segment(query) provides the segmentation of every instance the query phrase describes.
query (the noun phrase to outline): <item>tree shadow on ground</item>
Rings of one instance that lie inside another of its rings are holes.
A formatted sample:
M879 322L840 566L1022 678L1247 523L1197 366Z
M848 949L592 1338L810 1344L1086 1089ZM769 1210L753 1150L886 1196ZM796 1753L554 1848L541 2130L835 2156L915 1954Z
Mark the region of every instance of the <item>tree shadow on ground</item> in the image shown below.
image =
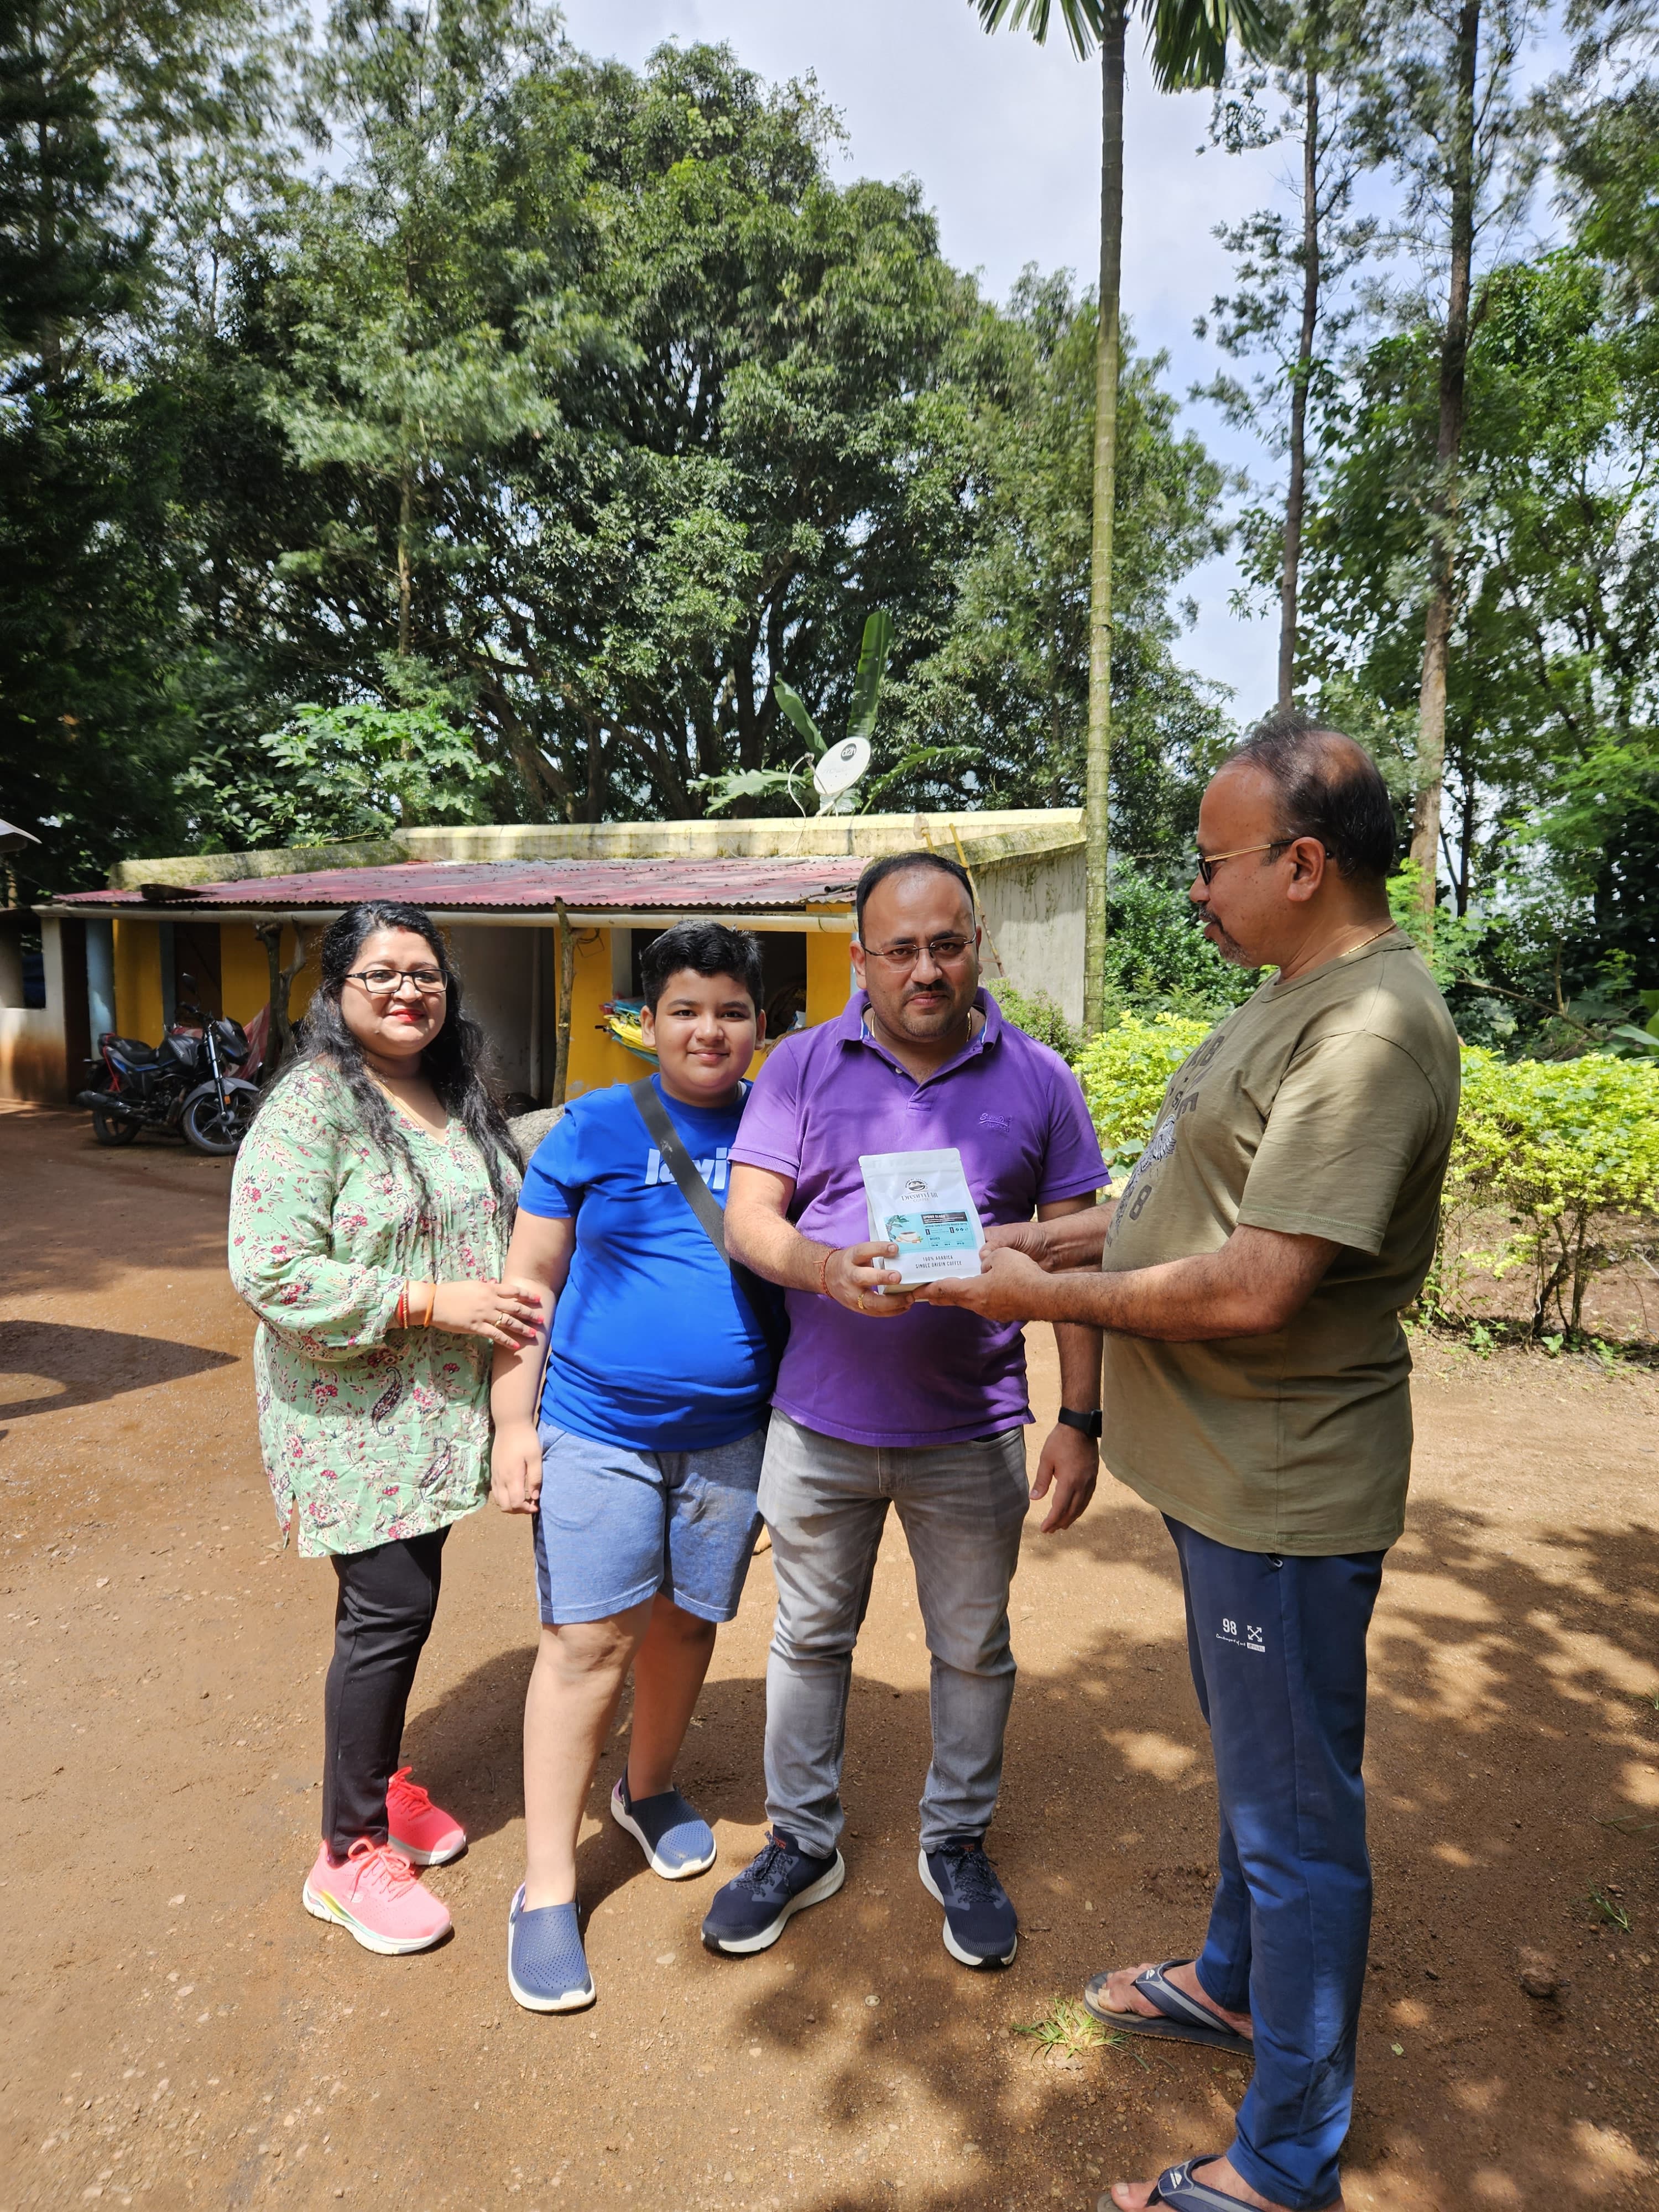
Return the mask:
M8 1420L97 1403L127 1392L181 1380L195 1374L237 1364L233 1354L167 1340L46 1320L0 1321L0 1376L41 1377L62 1386L55 1390L3 1401Z
M1191 1954L1201 1939L1214 1868L1214 1808L1204 1732L1188 1684L1174 1551L1146 1513L1104 1502L1075 1534L1101 1565L1099 1615L1069 1621L1069 1656L1023 1671L993 1850L1022 1911L1025 1941L1007 1975L969 1975L942 1952L938 1911L916 1882L915 1802L927 1756L927 1696L861 1675L848 1724L846 1891L793 1924L769 1963L716 1960L689 1945L680 2008L606 1960L605 2042L621 2051L614 2110L595 2111L596 2137L627 2126L646 2072L678 2066L695 2096L701 2058L732 2035L730 1990L755 1979L734 2033L760 2065L752 2108L709 2114L707 2151L672 2176L676 2207L864 2212L875 2206L1091 2207L1102 2186L1228 2141L1244 2073L1217 2053L1133 2042L1056 2064L1017 2033L1103 1965ZM1659 2119L1646 1992L1659 1920L1652 1822L1659 1819L1659 1665L1654 1656L1659 1536L1651 1527L1561 1531L1527 1546L1481 1515L1428 1504L1392 1558L1373 1635L1370 1790L1378 1891L1346 2191L1354 2212L1467 2212L1468 2208L1650 2202ZM757 1681L712 1686L687 1778L740 1822L759 1819ZM617 2134L617 2157L576 2145L560 2202L611 2202L628 2178L650 2185L646 2148ZM1032 1542L1014 1595L1015 1626L1043 1614L1044 1556ZM638 1860L608 1834L587 1846L596 1895ZM1544 1955L1562 1986L1543 2001L1522 1989L1522 1950ZM830 2154L787 2148L798 2134L830 2139ZM687 1936L708 1892L688 1884Z

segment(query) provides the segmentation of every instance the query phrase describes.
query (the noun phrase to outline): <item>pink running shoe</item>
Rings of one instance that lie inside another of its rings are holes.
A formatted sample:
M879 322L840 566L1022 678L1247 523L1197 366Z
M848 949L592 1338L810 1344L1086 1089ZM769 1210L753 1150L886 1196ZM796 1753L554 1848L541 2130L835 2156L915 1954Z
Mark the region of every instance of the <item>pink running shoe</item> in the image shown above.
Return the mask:
M360 1837L340 1867L332 1866L324 1845L304 1885L301 1901L313 1917L343 1926L360 1945L379 1954L398 1955L428 1948L447 1932L452 1923L448 1909L422 1885L411 1864L394 1850Z
M448 1864L465 1851L468 1843L465 1831L454 1819L433 1804L426 1790L409 1779L411 1770L407 1766L394 1774L388 1787L387 1803L390 1846L416 1868Z

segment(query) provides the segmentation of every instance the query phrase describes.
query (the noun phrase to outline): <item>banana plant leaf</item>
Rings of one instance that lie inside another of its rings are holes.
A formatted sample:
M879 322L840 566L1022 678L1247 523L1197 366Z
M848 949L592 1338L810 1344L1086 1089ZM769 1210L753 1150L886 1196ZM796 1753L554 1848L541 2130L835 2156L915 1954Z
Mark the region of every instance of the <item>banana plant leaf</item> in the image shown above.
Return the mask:
M886 663L891 648L893 628L890 615L878 609L867 618L863 633L847 732L848 737L869 738L873 732Z
M775 678L774 693L780 709L801 737L810 744L815 756L821 755L824 749L824 743L813 720L798 694L781 678Z
M763 798L782 793L805 811L802 798L803 781L793 772L757 769L694 780L690 788L714 793L708 802L708 811L712 815L743 798Z

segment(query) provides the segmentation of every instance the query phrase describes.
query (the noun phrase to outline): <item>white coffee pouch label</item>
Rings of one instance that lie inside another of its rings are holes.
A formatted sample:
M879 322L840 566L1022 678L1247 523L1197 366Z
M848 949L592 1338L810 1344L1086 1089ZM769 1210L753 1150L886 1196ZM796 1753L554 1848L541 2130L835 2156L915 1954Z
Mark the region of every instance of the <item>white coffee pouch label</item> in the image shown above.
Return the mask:
M902 1287L910 1287L942 1278L978 1275L981 1271L979 1254L985 1236L957 1148L859 1156L866 1193L871 1239L896 1244Z

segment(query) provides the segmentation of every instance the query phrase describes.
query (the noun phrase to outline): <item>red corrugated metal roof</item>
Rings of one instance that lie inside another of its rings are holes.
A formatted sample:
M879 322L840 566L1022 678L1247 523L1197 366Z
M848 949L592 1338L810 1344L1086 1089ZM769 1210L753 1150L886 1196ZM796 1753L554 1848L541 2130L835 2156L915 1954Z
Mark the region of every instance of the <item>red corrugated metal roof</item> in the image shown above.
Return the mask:
M212 883L197 886L156 886L149 900L137 888L82 893L58 901L60 905L93 910L160 906L333 909L368 899L397 900L440 910L551 909L556 898L573 909L773 910L849 899L864 864L860 859L806 858L693 860L648 859L485 862L414 862Z

